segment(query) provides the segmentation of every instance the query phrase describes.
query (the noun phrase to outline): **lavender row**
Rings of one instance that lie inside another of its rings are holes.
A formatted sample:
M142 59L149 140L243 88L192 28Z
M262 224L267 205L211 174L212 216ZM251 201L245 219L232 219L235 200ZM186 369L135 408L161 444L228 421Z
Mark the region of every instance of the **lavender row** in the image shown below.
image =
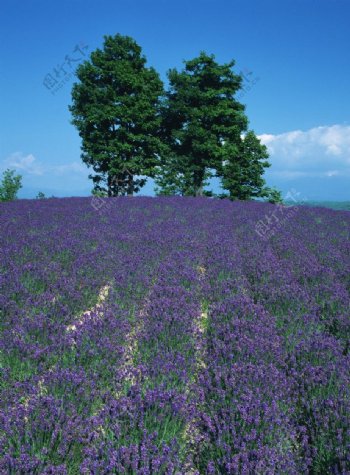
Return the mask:
M97 252L89 254L85 267L81 266L80 283L94 289L93 296L98 294L97 284L108 283L109 294L106 302L86 314L75 313L82 306L94 301L94 297L85 300L77 299L80 305L63 307L55 302L47 309L47 295L43 292L37 292L34 311L23 291L20 295L25 302L24 306L21 301L12 304L13 314L10 305L4 307L5 318L1 342L2 399L4 406L1 415L1 467L11 473L40 473L44 470L75 470L83 460L83 448L91 437L93 425L89 421L104 405L119 382L117 378L117 370L123 359L125 348L126 336L130 330L132 318L141 302L155 268L169 246L152 240L153 232L149 232L149 245L144 247L142 221L139 225L141 233L125 233L122 237L122 247L111 240L111 246L106 239L109 232L113 230L115 240L116 228L111 225L114 217L110 216L110 222L101 229L103 238L96 245ZM66 284L49 282L60 298L63 292L69 291L74 279L70 278ZM36 266L44 270L50 263L48 254L37 252ZM72 220L69 231L73 234L81 234L81 227ZM86 270L95 266L94 280L89 283L90 274ZM42 244L55 237L44 233ZM28 240L36 252L41 246ZM75 209L77 219L82 213L82 209ZM83 236L82 251L86 245L86 236ZM18 265L18 273L22 270L20 258ZM99 270L99 259L105 261ZM74 257L78 263L81 252ZM138 253L142 243L143 254ZM95 228L94 235L98 235Z
M292 378L295 410L293 418L299 434L299 452L306 464L306 471L313 473L348 473L350 468L349 449L349 424L345 416L349 411L349 397L350 393L348 344L349 340L349 295L343 272L349 265L349 254L344 244L345 238L344 229L349 229L349 221L345 213L321 212L316 216L309 209L296 215L294 225L297 231L290 227L272 239L268 246L256 243L253 254L251 246L255 240L252 233L247 234L244 241L240 239L242 254L245 260L245 273L250 276L255 300L260 302L275 316L279 335L284 339L287 372ZM329 267L330 261L325 251L325 242L318 239L315 227L327 220L333 223L333 234L327 226L329 255L341 254L343 269L332 259L335 266ZM338 216L338 227L334 229L334 220ZM331 251L336 242L336 251ZM303 234L297 238L303 229Z
M104 428L103 433L92 443L85 456L84 469L89 473L132 473L141 474L164 473L185 473L185 468L188 464L186 433L187 425L192 416L191 411L189 388L195 366L194 323L200 310L200 276L198 272L198 264L201 259L201 243L195 243L187 229L180 222L173 226L173 232L179 236L171 254L160 264L136 323L135 330L129 339L128 345L131 349L130 361L119 373L119 380L122 386L117 397L108 403L95 421L96 426Z
M194 441L194 460L199 473L299 473L301 462L295 451L297 435L292 419L293 403L289 379L285 372L285 359L283 343L276 330L275 319L251 298L250 284L243 272L243 259L236 240L234 227L228 223L222 230L226 233L215 237L206 255L207 299L208 312L203 353L206 357L197 381L198 409L196 420L197 437Z

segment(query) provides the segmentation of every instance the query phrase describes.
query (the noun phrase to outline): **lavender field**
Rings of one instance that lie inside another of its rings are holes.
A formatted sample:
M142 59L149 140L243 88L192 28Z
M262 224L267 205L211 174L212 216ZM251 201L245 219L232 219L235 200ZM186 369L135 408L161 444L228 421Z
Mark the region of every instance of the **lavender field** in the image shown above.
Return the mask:
M89 198L18 201L0 204L0 474L350 474L350 212L315 208L284 208L265 203L175 197L171 198L109 198L95 210Z

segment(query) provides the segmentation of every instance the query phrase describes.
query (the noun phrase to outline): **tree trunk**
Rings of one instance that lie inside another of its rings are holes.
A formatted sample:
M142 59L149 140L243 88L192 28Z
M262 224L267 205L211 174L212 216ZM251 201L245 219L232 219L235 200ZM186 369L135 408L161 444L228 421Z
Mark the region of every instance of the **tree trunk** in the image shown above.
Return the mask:
M127 195L129 196L133 196L134 190L133 175L130 173L128 177L128 182Z
M203 196L203 186L204 176L204 172L200 171L200 172L195 173L194 178L194 189L195 195L196 197Z
M109 174L108 175L107 179L108 197L112 197L113 195L113 193L111 183L111 178Z
M203 196L203 184L198 185L200 186L196 186L195 193L195 195L196 197Z

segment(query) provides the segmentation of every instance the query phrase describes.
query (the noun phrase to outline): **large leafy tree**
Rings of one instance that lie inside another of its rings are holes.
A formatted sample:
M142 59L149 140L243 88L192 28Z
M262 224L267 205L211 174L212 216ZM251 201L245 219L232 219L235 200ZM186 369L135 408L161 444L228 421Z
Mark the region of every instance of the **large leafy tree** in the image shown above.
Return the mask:
M94 182L94 192L104 192L110 196L125 194L131 195L139 190L146 182L146 177L154 175L156 166L164 144L159 137L159 129L161 122L159 106L163 91L163 84L157 72L151 67L146 67L146 58L141 52L141 47L130 37L118 34L114 36L105 36L102 50L98 49L91 53L90 59L79 66L76 73L80 82L74 84L72 91L72 104L69 108L73 117L72 122L77 128L82 141L82 159L96 173L89 176Z
M224 64L218 64L215 60L215 56L203 52L196 58L185 62L185 68L180 72L175 69L168 71L169 87L163 106L162 113L163 120L162 127L163 139L170 149L170 154L162 161L156 180L159 194L188 194L198 196L202 195L206 180L214 175L223 179L223 187L228 190L231 197L243 197L258 196L264 184L262 177L264 167L268 165L266 148L262 146L253 132L248 130L248 122L244 106L234 98L242 85L242 77L233 71L234 61Z

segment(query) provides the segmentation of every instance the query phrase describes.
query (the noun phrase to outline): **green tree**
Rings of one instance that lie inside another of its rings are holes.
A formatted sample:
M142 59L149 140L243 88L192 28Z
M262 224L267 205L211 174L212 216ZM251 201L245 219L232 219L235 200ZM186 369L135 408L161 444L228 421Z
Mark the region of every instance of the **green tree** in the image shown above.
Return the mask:
M36 199L45 199L46 197L44 193L40 191L39 190L37 197L36 195Z
M0 201L11 201L17 199L17 194L20 188L22 188L22 175L16 175L14 170L7 169L3 173L3 177L2 181L0 185Z
M225 162L222 171L222 187L229 192L230 198L235 199L245 200L257 197L263 197L267 195L267 190L265 190L265 181L262 176L264 172L264 168L271 166L267 160L269 155L266 146L260 143L253 131L248 131L244 137L240 137L237 147Z
M159 194L189 194L197 196L207 194L204 189L208 179L214 176L222 178L224 188L228 190L231 197L246 196L258 196L264 182L261 177L264 167L268 166L266 150L252 131L248 131L248 120L245 113L245 107L235 99L235 95L242 87L242 77L233 71L234 61L220 65L215 60L215 56L201 52L198 57L186 62L184 68L180 73L175 69L168 71L169 89L162 107L162 137L170 150L169 156L163 157L156 178ZM245 134L246 138L241 138Z
M82 160L96 173L91 176L96 191L106 191L109 196L132 194L138 191L146 182L146 177L153 177L160 155L164 149L163 142L158 136L161 123L160 108L161 97L164 93L163 84L154 68L145 66L146 58L141 53L141 47L130 37L118 34L114 36L105 36L102 50L98 49L91 53L90 59L79 66L76 73L80 82L73 85L72 94L72 104L69 108L73 117L72 122L76 127L82 140Z

